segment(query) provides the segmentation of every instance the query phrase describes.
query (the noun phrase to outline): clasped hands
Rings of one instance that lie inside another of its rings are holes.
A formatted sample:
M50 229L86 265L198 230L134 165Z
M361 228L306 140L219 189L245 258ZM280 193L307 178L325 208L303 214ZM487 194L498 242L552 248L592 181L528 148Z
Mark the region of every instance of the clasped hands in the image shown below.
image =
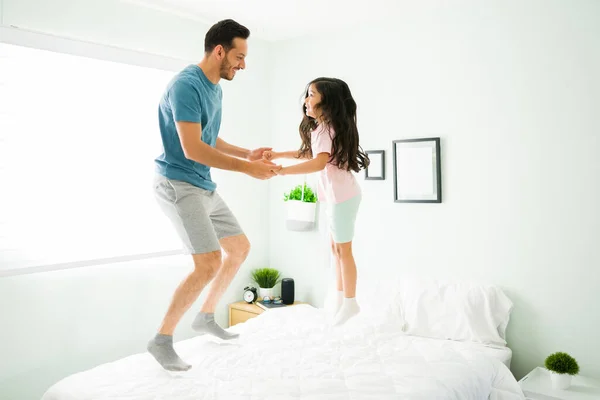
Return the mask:
M248 153L247 159L250 163L247 171L245 171L248 175L261 180L269 179L276 175L283 175L283 167L272 162L273 156L272 148L262 147L257 149L253 150Z

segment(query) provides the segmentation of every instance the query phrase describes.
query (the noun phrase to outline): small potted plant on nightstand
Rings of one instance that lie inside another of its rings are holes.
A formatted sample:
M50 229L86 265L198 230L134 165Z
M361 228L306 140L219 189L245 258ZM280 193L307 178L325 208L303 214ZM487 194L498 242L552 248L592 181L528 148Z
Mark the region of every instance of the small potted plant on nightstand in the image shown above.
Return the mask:
M551 373L552 384L554 389L565 389L569 387L573 376L579 373L579 366L575 359L568 354L563 352L557 352L547 357L545 361L545 366Z
M278 270L271 268L257 268L259 269L254 269L251 273L252 278L259 287L258 295L260 299L266 296L273 297L273 289L276 284L280 282L280 274Z

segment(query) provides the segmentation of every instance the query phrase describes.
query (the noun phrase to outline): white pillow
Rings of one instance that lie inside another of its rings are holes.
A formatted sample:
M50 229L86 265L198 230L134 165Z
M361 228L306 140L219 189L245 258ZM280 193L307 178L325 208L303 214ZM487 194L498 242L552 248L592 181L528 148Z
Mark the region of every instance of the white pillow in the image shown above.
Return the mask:
M364 276L357 283L357 290L356 297L361 309L361 317L373 323L381 325L395 325L395 329L404 329L405 322L402 313L402 308L399 306L400 302L398 289L400 282L397 278L388 277L385 279L373 278Z
M506 295L498 287L467 283L445 283L434 281L405 280L400 285L399 295L397 299L404 323L404 331L408 334L412 335L451 340L475 342L496 346L506 346L505 332L513 305Z

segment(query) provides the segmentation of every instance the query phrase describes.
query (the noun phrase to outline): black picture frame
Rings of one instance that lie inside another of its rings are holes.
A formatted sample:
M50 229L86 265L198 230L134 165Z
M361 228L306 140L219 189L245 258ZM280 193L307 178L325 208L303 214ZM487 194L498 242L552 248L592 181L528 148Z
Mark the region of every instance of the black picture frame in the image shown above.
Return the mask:
M369 150L365 151L370 160L370 166L365 169L365 180L385 180L385 150ZM376 165L380 168L381 174L379 175L376 174L372 175L369 174L369 167L374 166L372 165Z
M396 140L392 141L393 150L394 202L399 203L442 203L441 152L440 137L426 138Z

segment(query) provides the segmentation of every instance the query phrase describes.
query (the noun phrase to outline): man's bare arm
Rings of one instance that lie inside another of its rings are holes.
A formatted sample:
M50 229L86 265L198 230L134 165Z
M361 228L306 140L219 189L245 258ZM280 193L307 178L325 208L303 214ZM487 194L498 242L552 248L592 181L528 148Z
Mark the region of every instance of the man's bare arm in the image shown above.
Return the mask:
M231 144L227 142L220 138L217 138L216 144L216 148L220 151L228 155L244 159L247 159L250 152L250 150L239 147Z
M202 129L201 124L188 122L177 122L176 126L185 157L189 159L210 167L214 167L220 169L243 172L246 167L247 161L242 160L229 156L217 149L215 149L201 140L202 134Z
M251 162L230 156L219 150L212 147L201 140L202 131L201 124L189 122L177 122L176 125L177 130L185 157L189 159L210 167L226 170L241 172L245 173L257 179L267 179L274 175L274 171L278 171L281 167L269 162L257 161Z

